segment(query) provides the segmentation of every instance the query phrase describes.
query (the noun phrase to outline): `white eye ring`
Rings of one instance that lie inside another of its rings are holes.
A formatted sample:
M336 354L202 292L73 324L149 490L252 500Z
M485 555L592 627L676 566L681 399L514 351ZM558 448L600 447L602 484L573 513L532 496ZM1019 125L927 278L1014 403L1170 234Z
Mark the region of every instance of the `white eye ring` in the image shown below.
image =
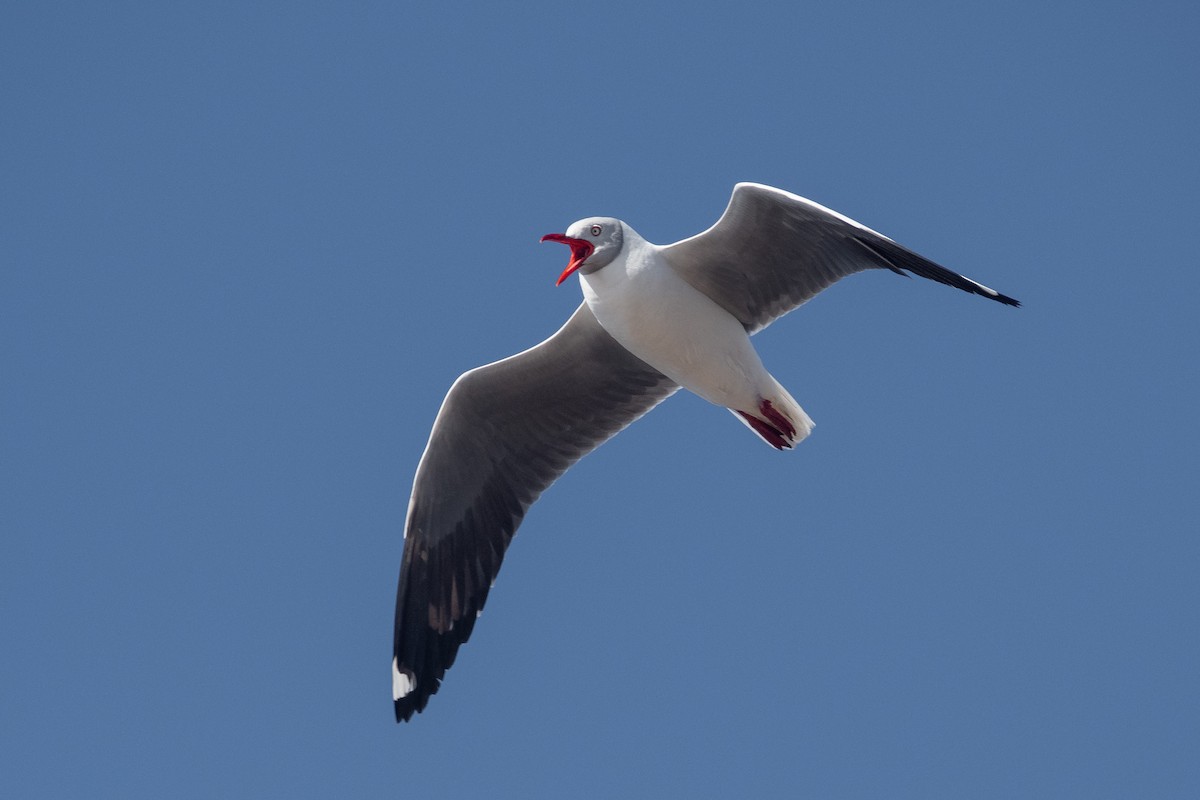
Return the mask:
M598 236L602 231L602 227L597 224L593 224L590 229L591 236Z

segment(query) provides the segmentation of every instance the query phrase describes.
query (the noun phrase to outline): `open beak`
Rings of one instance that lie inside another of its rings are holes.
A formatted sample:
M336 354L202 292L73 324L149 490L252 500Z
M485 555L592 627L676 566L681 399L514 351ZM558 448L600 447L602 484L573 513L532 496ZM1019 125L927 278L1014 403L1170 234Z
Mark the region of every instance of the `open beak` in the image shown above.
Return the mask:
M586 240L569 237L563 234L551 233L542 237L540 242L551 241L566 244L571 248L571 258L566 268L555 283L559 285L574 272L581 267L586 260L594 252L594 246Z

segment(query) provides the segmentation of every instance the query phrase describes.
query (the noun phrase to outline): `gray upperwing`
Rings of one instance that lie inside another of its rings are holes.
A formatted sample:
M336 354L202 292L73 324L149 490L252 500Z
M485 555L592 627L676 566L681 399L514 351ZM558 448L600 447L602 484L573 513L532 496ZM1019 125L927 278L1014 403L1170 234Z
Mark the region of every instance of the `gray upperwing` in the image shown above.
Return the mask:
M793 194L760 184L740 183L735 186L729 205L717 223L702 233L660 249L668 264L690 283L739 319L752 334L845 276L870 268L886 268L901 274L908 272L1010 305L1020 305L1015 300L923 258L885 236L823 206Z
M679 387L623 348L604 330L584 303L560 330L544 342L524 352L465 373L452 386L436 418L427 447L418 466L405 527L405 541L396 604L393 674L397 720L407 719L424 707L471 631L498 572L506 549L530 504L573 463L654 407Z

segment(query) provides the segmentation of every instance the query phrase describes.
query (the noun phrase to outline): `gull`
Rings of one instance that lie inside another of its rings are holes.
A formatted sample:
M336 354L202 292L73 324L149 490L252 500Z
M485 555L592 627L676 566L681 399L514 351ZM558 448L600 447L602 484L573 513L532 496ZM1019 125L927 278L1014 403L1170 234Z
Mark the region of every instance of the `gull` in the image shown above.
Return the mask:
M800 196L761 184L738 183L723 216L706 231L670 245L652 245L621 220L598 216L575 222L563 233L541 238L569 246L572 255L557 284L577 272L585 300L561 329L536 347L466 372L453 383L442 405L417 468L406 520L395 616L392 686L396 720L406 721L425 708L475 625L514 533L538 496L574 463L682 387L730 411L770 447L789 450L811 433L814 422L763 365L749 337L845 276L875 267L923 277L1014 307L1019 301L942 267L849 218Z

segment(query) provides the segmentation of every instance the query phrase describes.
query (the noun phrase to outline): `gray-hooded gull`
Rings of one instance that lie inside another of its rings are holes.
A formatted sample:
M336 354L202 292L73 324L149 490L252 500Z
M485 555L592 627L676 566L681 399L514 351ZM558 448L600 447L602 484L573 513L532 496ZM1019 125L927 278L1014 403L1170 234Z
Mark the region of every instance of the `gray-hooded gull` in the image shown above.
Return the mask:
M564 233L542 237L571 247L571 258L558 283L578 271L585 301L558 332L529 350L469 371L457 379L446 396L417 469L407 515L396 608L392 670L395 715L400 722L423 710L472 630L498 572L507 547L529 506L572 464L682 387L732 412L771 447L788 450L811 433L813 421L764 367L748 337L843 277L873 267L914 274L1014 307L1017 301L929 261L869 228L807 199L768 186L740 182L720 220L704 232L666 247L649 243L619 219L600 217L579 220Z

